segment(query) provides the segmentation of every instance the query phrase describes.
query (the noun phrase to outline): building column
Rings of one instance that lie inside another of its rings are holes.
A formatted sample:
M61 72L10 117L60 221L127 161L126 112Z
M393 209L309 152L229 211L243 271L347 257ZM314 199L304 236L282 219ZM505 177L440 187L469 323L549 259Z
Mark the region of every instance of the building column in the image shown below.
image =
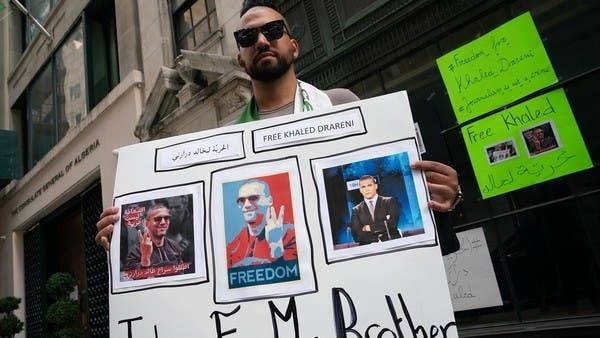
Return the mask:
M139 27L140 27L138 14L137 1L125 0L115 0L116 24L118 52L120 78L125 78L131 71L136 70L143 71L141 52L141 41Z

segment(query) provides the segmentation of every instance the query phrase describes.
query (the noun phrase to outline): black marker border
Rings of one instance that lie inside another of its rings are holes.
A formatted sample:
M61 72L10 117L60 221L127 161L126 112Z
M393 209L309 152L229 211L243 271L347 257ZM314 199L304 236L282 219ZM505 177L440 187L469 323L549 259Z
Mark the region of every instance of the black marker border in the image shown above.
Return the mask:
M428 247L434 247L439 245L437 229L432 209L428 208L434 230L434 243L418 245L400 248L391 248L385 251L379 252L361 254L357 256L339 259L332 261L328 255L326 241L324 234L323 216L321 211L320 202L322 197L317 183L315 169L313 165L313 161L335 157L361 151L366 149L378 147L384 145L410 140L414 142L417 155L419 160L421 160L421 155L418 149L418 144L415 137L409 137L391 141L375 144L352 150L326 156L310 159L310 167L313 180L317 194L317 203L319 223L323 245L325 260L328 265L374 256L382 255L402 251ZM425 187L426 196L428 201L430 200L426 183L425 175L424 172L421 176L422 183Z
M215 243L213 237L212 211L213 195L214 175L219 172L252 165L276 162L280 162L284 160L293 159L295 160L298 174L298 178L300 182L300 192L302 197L301 201L305 226L308 236L308 243L310 250L310 262L315 286L313 290L291 294L281 295L280 296L266 295L246 298L244 299L229 301L217 301L216 294L217 287L216 282L217 278L215 277L213 281L213 302L216 304L235 304L258 300L265 299L272 299L287 298L295 296L316 293L319 291L317 275L314 262L314 251L312 237L310 232L310 228L308 223L305 203L304 190L302 182L302 176L299 164L298 156L294 155L281 158L258 161L242 164L216 170L211 172L211 182L209 198L210 198L209 213L209 229L211 243L213 270L216 277ZM292 200L294 204L298 202L296 201Z
M190 140L184 141L166 146L157 148L154 149L154 172L167 172L180 170L187 169L193 167L202 165L233 161L242 160L246 158L245 144L244 139L244 130L240 131L228 132ZM226 135L231 135L233 134L241 134L241 142L243 154L238 157L234 158L230 158L223 160L218 159L200 162L191 164L184 166L171 169L157 169L158 151L161 150L179 145L212 138L214 137Z
M252 145L252 149L255 154L271 151L294 147L302 146L310 144L329 142L336 140L363 135L368 133L363 112L361 106L360 105L351 107L336 111L320 115L314 116L310 116L305 118L292 121L269 126L257 129L251 131ZM318 119L323 117L337 114L354 109L358 109L360 117L362 121L362 127L363 131L355 132L351 134L346 135L342 135L338 137L328 138L324 140L308 141L299 141L298 143L290 144L286 144L272 148L261 150L256 150L256 148L254 140L255 132L262 130L269 129L308 120L314 119Z
M135 191L115 196L113 199L113 206L117 198L142 193L161 190L170 188L194 185L197 184L202 183L202 188L203 210L204 208L203 217L204 245L203 252L204 250L205 272L205 279L197 281L193 281L186 283L171 285L161 285L159 284L150 286L134 287L127 287L127 290L119 291L115 291L112 270L112 264L110 252L108 261L110 282L110 294L114 295L119 294L131 293L135 292L161 288L170 288L209 283L210 279L208 268L207 249L207 238L206 233L207 229L206 222L207 218L206 213L206 182L202 180L167 186L163 186L150 189Z

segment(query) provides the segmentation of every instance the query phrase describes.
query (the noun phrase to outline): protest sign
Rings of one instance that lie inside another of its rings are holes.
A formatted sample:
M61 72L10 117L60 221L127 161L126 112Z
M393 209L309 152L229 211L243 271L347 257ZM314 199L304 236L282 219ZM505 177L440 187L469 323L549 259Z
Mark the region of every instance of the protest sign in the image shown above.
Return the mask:
M517 17L477 39L438 58L437 63L449 96L454 111L459 123L464 122L523 97L556 82L557 78L536 28L530 13L526 13Z
M461 129L481 193L483 198L487 198L546 181L578 171L591 168L593 165L563 89L557 89L465 126Z
M110 333L114 337L405 337L416 335L446 337L457 337L445 272L431 212L427 206L427 195L424 174L410 169L409 163L420 159L406 92L402 92L334 107L326 111L296 114L137 144L119 149L114 202L127 212L115 226L111 248ZM368 228L362 223L367 216L363 196L374 189L380 194ZM186 217L174 217L173 201L185 201ZM183 258L193 248L194 258ZM179 236L171 233L172 226L178 229Z
M504 305L500 292L490 253L483 229L480 227L456 233L460 244L460 250L443 257L453 306L455 312L459 311Z

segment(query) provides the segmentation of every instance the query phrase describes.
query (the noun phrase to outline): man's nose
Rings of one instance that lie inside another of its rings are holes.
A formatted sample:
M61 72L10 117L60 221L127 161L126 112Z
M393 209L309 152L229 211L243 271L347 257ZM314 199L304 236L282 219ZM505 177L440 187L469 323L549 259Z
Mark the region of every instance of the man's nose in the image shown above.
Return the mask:
M265 47L263 46L268 46L270 45L270 41L267 39L263 33L259 31L258 36L257 42L255 43L255 47L259 49L262 47L263 48Z

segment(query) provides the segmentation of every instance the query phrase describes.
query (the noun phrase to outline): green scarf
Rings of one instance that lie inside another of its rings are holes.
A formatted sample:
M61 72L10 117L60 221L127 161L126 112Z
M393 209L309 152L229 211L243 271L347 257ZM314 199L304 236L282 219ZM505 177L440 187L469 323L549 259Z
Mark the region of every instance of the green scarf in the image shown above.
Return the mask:
M259 120L259 114L257 105L254 97L253 95L250 101L249 101L241 115L236 121L235 124L239 124Z

